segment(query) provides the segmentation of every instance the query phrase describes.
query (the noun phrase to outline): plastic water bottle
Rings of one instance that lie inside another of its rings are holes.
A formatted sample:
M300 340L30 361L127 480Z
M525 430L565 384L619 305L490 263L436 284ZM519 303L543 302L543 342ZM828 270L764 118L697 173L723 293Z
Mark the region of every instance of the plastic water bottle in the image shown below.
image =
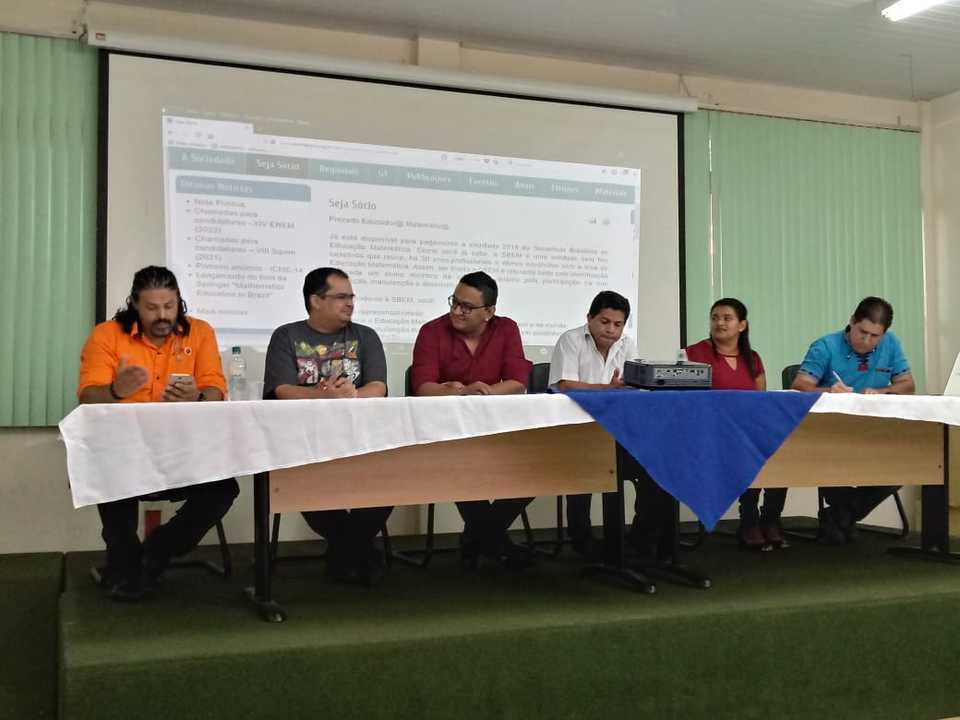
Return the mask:
M228 400L248 400L248 383L246 377L246 363L241 351L241 346L233 346L230 367L230 374L228 386Z
M677 364L682 364L688 362L687 352L683 347L677 351Z

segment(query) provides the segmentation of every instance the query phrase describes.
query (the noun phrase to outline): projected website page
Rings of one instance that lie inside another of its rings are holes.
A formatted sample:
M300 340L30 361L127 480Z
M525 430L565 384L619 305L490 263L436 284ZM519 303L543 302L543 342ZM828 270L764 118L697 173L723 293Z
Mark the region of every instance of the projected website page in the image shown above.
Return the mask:
M498 312L518 321L526 345L552 345L562 331L583 322L590 301L598 290L614 289L634 301L638 298L640 169L526 159L330 141L318 138L260 133L253 122L191 117L167 112L162 117L167 260L178 276L192 313L213 323L222 344L265 345L276 325L305 317L301 293L304 273L321 266L341 267L350 275L356 296L354 320L372 326L386 343L412 343L421 324L448 311L447 299L461 275L478 269L488 272L500 285Z

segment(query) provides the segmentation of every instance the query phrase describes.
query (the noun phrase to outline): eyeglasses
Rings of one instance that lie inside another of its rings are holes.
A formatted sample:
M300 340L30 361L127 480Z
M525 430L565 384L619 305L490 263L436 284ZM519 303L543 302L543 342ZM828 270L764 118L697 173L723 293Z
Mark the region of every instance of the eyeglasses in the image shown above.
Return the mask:
M447 300L449 305L452 310L456 310L458 308L466 315L470 315L473 311L489 307L488 305L482 305L478 306L466 303L458 299L455 295L450 295Z
M318 297L325 299L329 298L339 302L349 301L352 302L356 300L356 295L351 293L338 293L334 294L326 293L324 294L319 294Z

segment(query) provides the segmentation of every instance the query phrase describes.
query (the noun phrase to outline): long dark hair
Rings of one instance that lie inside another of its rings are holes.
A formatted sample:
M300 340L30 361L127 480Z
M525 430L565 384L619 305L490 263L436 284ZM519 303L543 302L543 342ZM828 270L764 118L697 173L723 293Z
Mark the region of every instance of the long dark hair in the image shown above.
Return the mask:
M733 309L739 321L747 322L745 328L740 334L738 340L738 348L740 355L745 361L750 377L754 379L757 377L757 371L754 353L749 340L749 324L747 320L748 312L746 306L736 298L721 298L713 303L710 310L711 315L716 308L722 306ZM715 354L718 353L711 334L710 340Z
M137 271L134 276L130 294L126 300L126 307L118 309L113 319L121 325L124 333L128 334L132 331L133 325L139 320L139 315L133 303L139 302L140 294L143 290L162 289L175 290L178 301L178 312L175 325L175 332L182 335L189 333L190 325L187 319L187 306L181 295L175 275L167 268L159 266L148 266Z

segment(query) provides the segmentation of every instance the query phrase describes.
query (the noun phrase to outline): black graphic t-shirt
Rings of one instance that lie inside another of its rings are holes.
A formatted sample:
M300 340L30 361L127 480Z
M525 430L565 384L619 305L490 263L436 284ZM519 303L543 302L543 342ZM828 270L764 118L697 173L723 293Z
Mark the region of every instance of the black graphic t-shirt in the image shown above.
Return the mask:
M315 386L323 380L334 380L344 375L358 388L374 381L386 382L386 360L381 341L375 331L367 326L351 323L338 332L330 334L317 332L303 320L281 326L274 331L269 344L265 362L264 399L274 399L276 388L281 385Z

